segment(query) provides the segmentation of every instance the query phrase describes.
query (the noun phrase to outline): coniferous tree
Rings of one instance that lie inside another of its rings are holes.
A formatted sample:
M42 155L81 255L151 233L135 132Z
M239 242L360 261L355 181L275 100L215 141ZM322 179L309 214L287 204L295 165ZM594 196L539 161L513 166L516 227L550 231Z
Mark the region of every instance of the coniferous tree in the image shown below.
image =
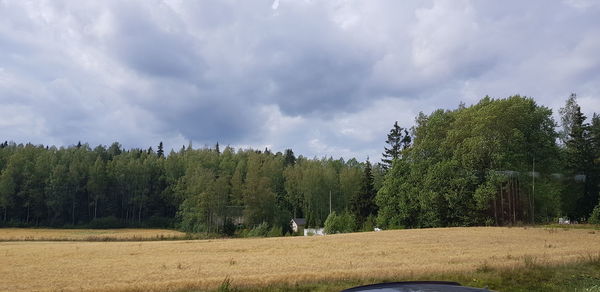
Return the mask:
M159 158L163 158L164 156L163 142L161 141L158 146L157 151L157 155Z
M386 144L390 145L385 147L384 148L382 162L382 166L385 170L389 169L392 165L393 161L400 158L402 151L409 147L411 142L411 138L407 130L399 126L397 120L387 136Z
M296 162L296 158L292 150L293 149L287 149L285 150L284 159L284 166L286 167L291 165L292 167Z
M599 174L595 159L594 147L591 124L586 123L586 116L581 112L581 107L576 103L574 94L567 100L567 105L564 109L571 107L570 111L560 111L569 116L563 116L561 120L567 120L570 124L567 129L570 131L568 137L565 142L566 160L566 165L570 176L577 180L583 180L581 193L575 195L578 197L575 214L578 218L587 218L598 201L598 188Z
M367 158L364 169L361 183L360 192L353 199L351 203L351 210L355 218L358 227L362 226L367 218L372 215L376 215L377 211L377 206L375 203L375 198L376 192L374 188L374 181L372 173L371 164Z

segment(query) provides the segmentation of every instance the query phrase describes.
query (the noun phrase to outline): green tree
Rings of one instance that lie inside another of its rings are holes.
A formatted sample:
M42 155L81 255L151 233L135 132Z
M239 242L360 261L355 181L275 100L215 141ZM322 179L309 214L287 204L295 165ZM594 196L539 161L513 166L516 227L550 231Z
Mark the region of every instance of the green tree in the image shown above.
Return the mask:
M161 141L158 146L157 151L157 155L159 158L163 158L164 156L163 142Z
M264 170L265 157L260 154L250 154L248 161L247 172L244 187L244 194L243 199L245 208L244 211L244 216L248 224L255 225L265 222L268 224L273 223L276 199L275 194L272 190L272 179L265 175Z
M363 175L361 182L361 186L360 191L357 196L353 197L351 200L351 210L357 221L357 226L362 226L367 218L371 215L376 215L377 211L377 206L375 203L375 194L376 194L373 183L373 178L371 170L371 165L368 159L365 164Z
M94 211L93 212L93 218L96 219L98 211L98 205L100 201L106 197L108 183L108 179L106 171L106 166L104 162L99 156L89 170L89 179L87 183L87 189L91 196L93 200Z
M571 124L564 129L570 131L565 143L566 161L566 165L569 175L573 177L583 176L581 188L575 182L572 187L576 192L579 190L579 194L575 193L576 201L576 208L573 212L577 218L587 218L598 201L598 190L599 176L594 145L592 127L586 122L586 118L576 101L573 94L567 101L567 105L561 111L563 114L562 120L567 120ZM573 196L566 196L568 198Z
M284 165L285 167L289 166L293 166L296 162L296 158L292 150L293 149L287 149L285 150L284 159Z
M408 131L399 126L397 120L387 136L386 144L389 144L384 149L382 161L382 165L385 170L389 169L392 165L393 161L398 159L404 149L408 148L411 142L411 138L408 134Z

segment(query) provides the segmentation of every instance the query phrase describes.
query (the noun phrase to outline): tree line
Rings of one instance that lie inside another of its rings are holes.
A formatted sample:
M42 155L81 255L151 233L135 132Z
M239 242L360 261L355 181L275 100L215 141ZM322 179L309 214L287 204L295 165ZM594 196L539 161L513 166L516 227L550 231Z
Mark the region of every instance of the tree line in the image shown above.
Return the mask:
M402 144L398 134L400 130L397 125L389 132L388 141L393 141L392 146L386 153L393 157L393 162L376 197L376 202L379 207L377 222L381 227L422 227L519 224L524 223L550 222L562 216L582 222L587 220L598 202L600 175L600 116L594 113L590 121L586 118L576 100L576 95L572 94L560 111L561 127L553 120L551 109L539 105L531 98L516 96L503 99L483 98L477 104L467 107L463 103L455 110L438 110L428 115L421 113L417 116L411 132L412 144L408 146Z
M561 127L553 120L551 109L537 104L532 98L517 96L501 99L487 97L468 107L463 104L452 110L437 110L429 114L420 113L416 118L414 127L407 129L394 124L388 135L382 161L372 165L368 160L296 157L291 149L276 153L266 150L223 148L218 145L196 149L190 145L166 154L161 141L156 149L124 149L117 141L110 146L81 144L60 148L32 144L0 143L0 200L1 224L5 226L67 226L116 227L127 226L179 228L186 231L232 234L239 230L272 228L271 234L290 233L290 218L305 218L309 227L327 226L330 232L370 230L375 226L390 228L519 224L551 221L560 216L567 216L577 220L587 220L598 202L600 175L600 117L595 113L589 121L582 113L574 94L560 111Z
M269 150L235 149L227 146L221 151L218 145L196 149L189 145L166 155L161 142L156 149L125 149L117 142L108 147L100 145L93 149L84 143L62 148L5 142L0 144L0 209L3 225L7 226L100 227L118 227L127 226L180 228L188 232L232 233L238 228L251 228L264 223L284 233L288 231L291 217L305 217L309 226L322 226L331 210L341 212L358 203L362 193L361 184L366 166L373 181L370 162L359 162L355 159L312 158L296 157L292 150L274 153ZM373 172L381 182L384 172L376 165ZM374 196L374 189L367 195Z

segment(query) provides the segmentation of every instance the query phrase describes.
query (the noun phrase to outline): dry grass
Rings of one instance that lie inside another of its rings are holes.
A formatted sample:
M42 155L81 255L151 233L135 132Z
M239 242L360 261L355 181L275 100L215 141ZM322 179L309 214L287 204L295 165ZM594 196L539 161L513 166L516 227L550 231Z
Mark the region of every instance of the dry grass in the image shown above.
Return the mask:
M123 241L130 240L153 240L183 238L186 234L178 231L161 229L42 229L20 228L2 228L0 231L0 241L104 241L119 240Z
M229 239L182 241L112 242L0 242L0 290L9 291L42 290L125 290L129 291L172 290L188 288L214 288L228 278L233 286L259 286L277 283L303 283L308 281L335 280L354 278L407 278L425 274L463 272L492 268L573 262L600 253L600 234L574 229L552 231L540 228L486 228L482 227L387 231L336 235L321 237L295 237L252 239Z

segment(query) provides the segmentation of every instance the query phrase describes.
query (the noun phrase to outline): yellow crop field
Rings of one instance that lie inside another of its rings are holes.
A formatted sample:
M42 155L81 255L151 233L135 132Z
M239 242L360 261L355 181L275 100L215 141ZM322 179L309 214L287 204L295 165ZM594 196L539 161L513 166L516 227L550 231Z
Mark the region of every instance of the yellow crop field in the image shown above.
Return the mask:
M85 240L90 241L113 240L140 240L163 239L177 238L185 236L186 234L178 231L162 229L42 229L20 228L2 228L0 231L0 241L26 241L33 240L38 241L42 240L53 241L60 240L71 241Z
M600 232L580 229L511 228L490 227L450 228L387 231L333 235L318 237L292 237L249 239L226 239L179 241L110 242L0 242L0 291L47 291L51 290L74 291L88 290L99 291L161 291L188 288L215 288L226 278L230 279L233 286L258 286L276 283L302 283L310 281L356 278L394 278L406 280L416 275L472 271L483 265L494 267L519 266L532 261L546 264L572 262L587 256L600 254Z

